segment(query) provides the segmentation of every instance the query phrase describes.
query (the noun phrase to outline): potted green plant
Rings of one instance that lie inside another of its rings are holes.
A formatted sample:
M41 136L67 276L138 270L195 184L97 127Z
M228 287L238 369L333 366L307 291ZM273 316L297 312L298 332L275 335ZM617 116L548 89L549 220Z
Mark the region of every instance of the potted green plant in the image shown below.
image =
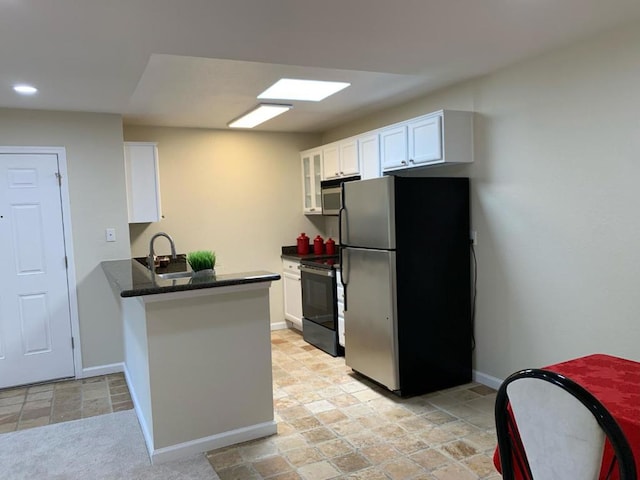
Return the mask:
M214 270L216 259L215 252L206 250L201 250L187 253L187 261L193 271L193 276L211 276L215 274L215 270Z

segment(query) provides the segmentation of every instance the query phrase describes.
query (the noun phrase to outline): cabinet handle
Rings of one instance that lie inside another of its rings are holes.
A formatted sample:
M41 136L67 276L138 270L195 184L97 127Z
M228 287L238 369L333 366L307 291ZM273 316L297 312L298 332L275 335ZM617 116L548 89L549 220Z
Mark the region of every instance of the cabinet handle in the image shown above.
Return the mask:
M334 175L337 176L340 174L337 172L335 172Z
M344 172L342 171L338 173L340 173L340 175L344 175Z
M406 165L407 163L407 162L403 160L402 162L401 160L401 164L403 165Z
M410 163L414 163L414 160L412 159L409 160Z
M310 208L310 211L315 211L315 208Z

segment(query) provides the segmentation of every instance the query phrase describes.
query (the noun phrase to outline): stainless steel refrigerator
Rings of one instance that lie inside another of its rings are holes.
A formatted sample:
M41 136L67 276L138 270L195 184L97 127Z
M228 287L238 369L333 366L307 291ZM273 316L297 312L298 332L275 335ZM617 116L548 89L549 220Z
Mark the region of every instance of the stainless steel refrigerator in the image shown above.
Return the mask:
M471 378L471 287L469 209L469 180L465 178L426 178L387 176L379 178L345 183L343 187L343 206L339 215L342 281L345 288L345 357L347 366L402 396L420 394L469 382Z

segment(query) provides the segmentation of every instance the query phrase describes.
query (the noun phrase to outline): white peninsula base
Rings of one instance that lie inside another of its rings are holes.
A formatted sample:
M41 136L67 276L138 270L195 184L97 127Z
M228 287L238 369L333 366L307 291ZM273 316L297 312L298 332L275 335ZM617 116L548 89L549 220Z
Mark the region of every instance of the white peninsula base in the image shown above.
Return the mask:
M273 405L269 312L269 281L249 284L121 298L125 340L125 374L152 463L162 463L213 449L270 435L276 433Z

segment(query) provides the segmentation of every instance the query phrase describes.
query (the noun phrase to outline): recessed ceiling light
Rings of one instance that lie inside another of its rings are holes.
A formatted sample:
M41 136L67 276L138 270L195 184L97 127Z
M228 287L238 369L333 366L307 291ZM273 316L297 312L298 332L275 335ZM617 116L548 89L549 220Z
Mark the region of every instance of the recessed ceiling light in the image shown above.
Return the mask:
M231 128L252 128L291 109L292 105L260 104L256 107L227 125Z
M349 86L351 83L342 82L290 79L285 78L280 80L259 95L258 98L273 99L319 101Z
M23 84L20 84L13 86L14 91L15 91L20 94L25 95L31 95L35 94L38 90L34 87L30 85Z

